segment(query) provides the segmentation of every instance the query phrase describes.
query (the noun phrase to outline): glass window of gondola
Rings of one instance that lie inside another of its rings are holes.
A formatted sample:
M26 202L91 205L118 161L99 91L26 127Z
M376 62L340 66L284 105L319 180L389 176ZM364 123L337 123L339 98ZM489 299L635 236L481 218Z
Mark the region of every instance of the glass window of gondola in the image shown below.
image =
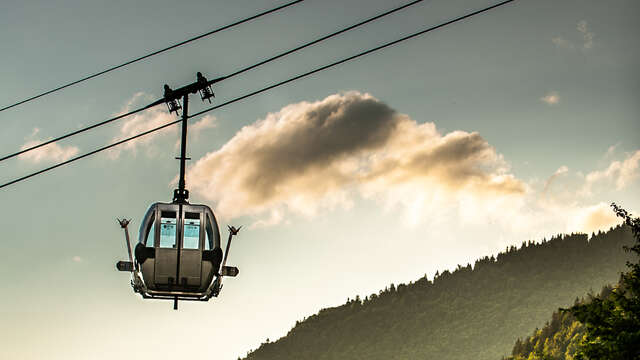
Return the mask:
M159 248L176 248L177 223L177 212L173 211L161 211L160 228L160 239Z
M185 215L183 230L183 249L199 249L200 237L200 226L201 228L200 214L196 213L186 212Z
M146 241L145 243L146 247L150 247L152 248L154 247L155 239L155 219L152 219L145 232Z
M214 227L215 223L209 214L207 214L206 228L205 235L206 239L205 240L205 250L212 250L214 247L214 230L213 225Z

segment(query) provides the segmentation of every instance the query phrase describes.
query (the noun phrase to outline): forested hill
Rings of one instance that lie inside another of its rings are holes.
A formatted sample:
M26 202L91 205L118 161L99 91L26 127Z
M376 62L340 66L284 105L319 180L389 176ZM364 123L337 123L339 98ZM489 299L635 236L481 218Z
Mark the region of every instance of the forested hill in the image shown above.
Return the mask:
M532 335L523 340L517 339L512 351L512 356L504 358L503 360L547 360L572 359L580 345L585 329L583 324L576 320L574 316L567 312L563 312L556 310L552 314L550 323L548 320L542 328L534 330ZM606 297L611 291L611 287L604 287L600 294L601 297Z
M453 272L445 271L436 275L433 281L423 278L407 285L392 286L362 300L352 300L338 307L325 309L296 324L286 336L274 342L266 343L247 355L247 360L294 359L373 359L460 359L495 360L510 354L517 339L524 338L531 333L531 329L542 327L550 314L559 308L568 306L591 290L598 291L606 284L615 283L629 256L621 247L632 243L631 231L626 227L618 227L605 233L599 233L588 240L584 234L558 236L540 243L526 242L520 248L512 247L496 257L485 257L476 261L474 266L460 266Z

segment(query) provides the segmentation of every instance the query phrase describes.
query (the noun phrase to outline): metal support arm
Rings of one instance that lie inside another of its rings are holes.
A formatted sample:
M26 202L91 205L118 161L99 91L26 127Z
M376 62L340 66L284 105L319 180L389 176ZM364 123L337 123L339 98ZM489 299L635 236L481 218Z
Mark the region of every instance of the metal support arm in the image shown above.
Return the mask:
M128 228L128 224L130 223L130 219L122 218L124 219L117 219L120 226L124 229L126 246L128 253L129 263L121 261L116 264L118 270L123 271L133 272L135 268L134 269L135 264L133 259L132 250Z

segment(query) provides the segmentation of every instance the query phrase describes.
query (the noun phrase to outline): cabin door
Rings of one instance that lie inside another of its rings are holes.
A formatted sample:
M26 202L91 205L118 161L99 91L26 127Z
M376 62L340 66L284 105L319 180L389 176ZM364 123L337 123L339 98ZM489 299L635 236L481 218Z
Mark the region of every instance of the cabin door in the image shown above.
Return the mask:
M204 238L203 223L204 225L203 213L199 211L189 211L189 207L185 206L183 211L182 241L182 245L180 257L180 275L179 273L180 284L188 287L199 288L201 284L202 248Z
M178 235L178 227L179 221L178 216L178 212L174 210L163 210L160 207L159 239L158 248L156 249L155 268L155 284L160 286L173 285L177 283L177 267L178 249L177 245Z

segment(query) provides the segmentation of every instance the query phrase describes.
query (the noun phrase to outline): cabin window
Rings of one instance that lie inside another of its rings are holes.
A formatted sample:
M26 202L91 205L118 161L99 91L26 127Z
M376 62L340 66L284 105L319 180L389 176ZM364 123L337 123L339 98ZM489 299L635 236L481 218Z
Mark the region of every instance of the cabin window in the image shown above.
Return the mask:
M212 220L210 216L207 216L207 220L205 236L205 250L212 250L213 248L213 235Z
M161 214L160 242L159 247L162 248L175 248L176 246L177 215L175 211L162 211Z
M183 249L199 249L200 231L200 213L190 213L188 212L185 214L183 234Z
M211 241L209 235L209 231L205 231L205 237L204 250L211 250L211 246L210 241Z
M146 247L154 247L155 233L155 219L151 221L151 222L147 228L146 235Z

